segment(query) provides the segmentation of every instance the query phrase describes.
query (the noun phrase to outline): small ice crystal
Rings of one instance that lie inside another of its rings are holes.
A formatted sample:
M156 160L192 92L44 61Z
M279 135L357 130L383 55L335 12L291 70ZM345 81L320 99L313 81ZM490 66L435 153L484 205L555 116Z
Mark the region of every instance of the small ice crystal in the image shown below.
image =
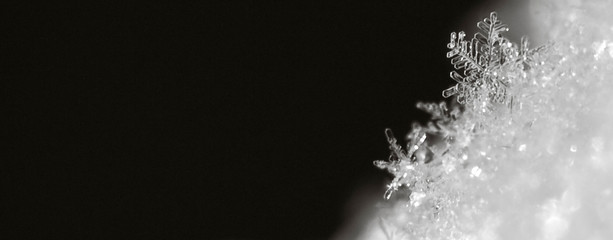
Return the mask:
M387 200L389 200L391 197L393 193L396 189L389 187L388 188L384 194L384 198Z
M426 197L426 194L421 192L412 192L410 195L410 204L415 207L417 207L421 205L422 204L422 200Z
M471 177L479 177L482 171L478 166L474 166L471 170L470 178Z
M391 154L389 158L391 162L392 161L400 160L406 158L406 154L405 154L403 149L396 143L397 141L393 134L393 132L389 128L385 130L385 132L388 142L390 145L389 147L391 151Z
M389 164L386 162L382 160L377 160L372 163L377 167L381 169L386 169Z

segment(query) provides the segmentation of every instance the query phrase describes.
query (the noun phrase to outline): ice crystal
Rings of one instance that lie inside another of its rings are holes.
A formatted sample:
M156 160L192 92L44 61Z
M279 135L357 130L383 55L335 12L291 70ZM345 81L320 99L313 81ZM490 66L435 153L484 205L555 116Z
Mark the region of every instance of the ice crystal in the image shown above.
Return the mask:
M460 113L459 106L454 106L449 110L446 103L442 102L438 104L419 102L416 107L431 114L432 119L425 127L417 123L413 123L412 130L407 137L409 141L406 147L406 152L397 142L397 140L390 129L386 129L385 132L391 151L388 161L378 160L374 162L375 166L387 170L397 177L388 185L388 189L384 198L389 199L393 192L397 191L400 187L406 187L412 190L423 181L432 181L436 178L436 174L424 168L433 165L440 164L440 162L436 162L445 152L444 144L439 143L451 137L450 123L456 119Z
M502 35L510 29L498 19L496 12L492 12L490 16L477 24L480 31L470 40L465 39L466 35L463 31L451 33L450 41L447 45L448 50L447 57L451 59L451 63L456 70L450 72L450 77L457 83L441 93L446 98L456 95L458 103L466 103L475 100L482 101L486 100L497 103L504 103L508 100L507 90L512 81L503 72L518 70L528 70L533 62L533 56L543 48L529 49L527 38L522 38L520 45L514 44Z

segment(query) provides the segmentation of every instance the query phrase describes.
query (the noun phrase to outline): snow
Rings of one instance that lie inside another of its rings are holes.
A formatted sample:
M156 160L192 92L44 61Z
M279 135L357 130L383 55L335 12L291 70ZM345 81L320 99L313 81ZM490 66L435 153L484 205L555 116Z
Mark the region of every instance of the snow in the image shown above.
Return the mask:
M392 156L389 161L377 161L377 166L390 172L396 177L390 185L386 207L381 207L378 215L364 231L363 239L613 239L613 103L610 99L613 85L613 16L608 11L613 8L613 1L563 0L532 1L527 11L533 13L534 35L546 37L549 42L542 48L524 48L524 42L513 44L504 39L494 39L486 44L503 52L495 56L502 57L503 61L495 62L494 55L485 57L485 65L470 66L479 60L476 53L459 54L464 50L455 48L463 43L452 34L451 57L458 56L456 69L470 71L453 74L459 81L454 94L463 96L462 105L420 103L420 107L434 116L430 125L413 127L407 148L400 148L390 131L388 135ZM490 23L497 21L490 16ZM471 81L461 82L470 77ZM396 194L403 191L409 194Z

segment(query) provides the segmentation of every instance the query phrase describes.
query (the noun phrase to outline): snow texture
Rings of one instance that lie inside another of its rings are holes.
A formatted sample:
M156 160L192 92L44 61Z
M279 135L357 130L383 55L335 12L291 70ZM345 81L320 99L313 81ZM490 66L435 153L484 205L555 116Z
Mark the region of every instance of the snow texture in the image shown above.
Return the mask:
M392 153L387 161L374 161L375 166L386 170L394 176L380 205L379 213L362 235L362 239L593 239L613 239L613 101L609 100L613 86L613 19L608 11L613 8L613 1L563 0L532 1L530 8L539 37L548 38L551 42L536 48L529 48L526 37L517 45L503 36L509 28L500 21L495 13L477 24L480 32L468 41L464 32L452 33L447 56L456 70L449 74L456 84L442 93L444 97L456 97L450 104L418 103L417 107L431 114L432 120L425 125L414 124L408 136L408 146L401 147L389 128L385 131Z

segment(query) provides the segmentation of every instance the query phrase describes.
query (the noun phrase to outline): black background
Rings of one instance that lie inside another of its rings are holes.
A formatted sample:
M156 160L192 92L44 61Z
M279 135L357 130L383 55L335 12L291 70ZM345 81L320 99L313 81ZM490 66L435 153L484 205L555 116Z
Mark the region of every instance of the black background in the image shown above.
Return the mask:
M48 238L59 236L82 239L328 239L350 219L372 208L372 204L359 204L356 197L380 200L389 177L371 164L373 160L387 158L388 152L383 130L389 127L400 137L408 132L411 121L426 121L427 115L414 109L416 101L441 101L441 90L453 84L448 77L450 66L445 56L449 33L463 29L474 33L474 23L487 15L473 16L465 22L466 14L481 2L451 1L321 1L261 3L257 1L223 1L189 4L168 3L31 5L19 3L7 8L2 33L2 90L9 101L4 115L11 120L7 160L2 163L2 214L9 224L2 235L25 234Z

